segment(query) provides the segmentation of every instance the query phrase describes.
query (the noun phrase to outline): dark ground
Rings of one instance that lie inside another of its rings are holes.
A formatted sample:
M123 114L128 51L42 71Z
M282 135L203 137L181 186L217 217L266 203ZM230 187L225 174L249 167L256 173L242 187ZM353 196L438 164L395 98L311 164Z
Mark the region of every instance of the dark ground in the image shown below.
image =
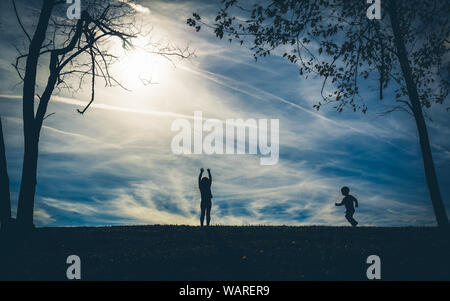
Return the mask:
M366 280L367 257L373 254L381 257L381 275L383 280L450 280L450 235L444 235L435 228L357 228L343 227L229 226L215 226L208 229L188 226L119 226L115 227L49 228L39 228L20 242L0 238L0 280L66 280L66 258L73 253L81 258L81 274L83 280Z

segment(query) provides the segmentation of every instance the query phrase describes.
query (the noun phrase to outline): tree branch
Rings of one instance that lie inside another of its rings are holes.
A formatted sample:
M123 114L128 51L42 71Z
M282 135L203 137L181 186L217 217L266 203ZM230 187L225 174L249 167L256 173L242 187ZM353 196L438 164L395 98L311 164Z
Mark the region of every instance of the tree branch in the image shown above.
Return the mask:
M22 30L25 34L28 39L29 42L31 42L31 38L30 36L23 25L19 16L15 2L15 0L12 0L12 2L16 18Z

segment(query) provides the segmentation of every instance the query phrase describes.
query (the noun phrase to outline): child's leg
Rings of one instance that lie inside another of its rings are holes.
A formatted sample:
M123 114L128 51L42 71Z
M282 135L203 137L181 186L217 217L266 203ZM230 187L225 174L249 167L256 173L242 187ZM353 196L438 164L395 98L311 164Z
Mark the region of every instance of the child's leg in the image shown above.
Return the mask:
M201 212L200 221L202 227L204 223L205 213L206 209L203 203L201 205Z
M354 211L348 211L350 212L346 212L346 216L345 216L346 218L352 226L356 226L358 223L353 217Z
M352 223L351 218L349 214L347 212L345 216L345 217L348 221L351 225Z
M210 224L210 219L211 205L208 205L206 208L206 223L208 227Z

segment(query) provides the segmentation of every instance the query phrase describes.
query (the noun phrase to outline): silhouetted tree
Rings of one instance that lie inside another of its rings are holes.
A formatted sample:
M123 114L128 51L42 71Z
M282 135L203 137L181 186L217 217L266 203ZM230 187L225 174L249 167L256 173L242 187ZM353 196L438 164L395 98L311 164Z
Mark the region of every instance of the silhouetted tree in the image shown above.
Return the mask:
M48 104L55 90L63 88L73 89L73 81L78 80L78 88L83 85L85 78L89 79L89 83L92 90L90 99L86 107L77 111L82 114L86 111L94 100L95 82L97 78L103 79L106 86L122 85L110 74L110 66L119 59L110 49L114 39L120 41L124 48L132 48L134 40L142 35L142 31L136 26L136 7L132 0L83 0L79 19L70 20L65 14L68 7L66 1L59 0L43 0L37 24L32 35L28 33L20 17L14 0L13 1L14 12L28 42L28 50L24 53L19 52L14 66L23 82L23 109L24 155L21 183L18 202L17 219L19 225L25 229L33 227L33 216L37 169L39 137L43 122L47 116L47 110ZM176 56L184 58L190 56L189 50L149 43L148 51L165 57ZM48 78L44 89L40 92L36 92L36 84L38 76L38 63L48 64ZM36 111L34 103L38 103Z
M11 209L10 196L9 183L9 179L7 171L7 166L5 150L4 138L3 134L1 116L0 117L0 221L2 229L4 229L6 224L7 224L11 217Z
M299 66L300 75L308 76L314 74L324 78L321 92L322 98L314 107L319 110L324 103L334 103L339 113L348 105L355 111L360 110L365 113L368 108L358 91L362 81L375 80L379 83L379 98L383 99L383 91L392 83L396 92L390 111L402 110L411 114L416 121L427 183L438 226L448 227L448 219L440 192L425 121L426 111L432 104L442 104L449 94L449 69L448 56L450 52L450 1L430 0L382 0L382 19L369 19L366 14L369 6L365 0L275 0L252 4L247 1L222 0L222 5L213 23L203 21L197 12L186 22L198 31L204 26L212 28L217 37L237 40L242 44L249 40L255 59L269 55L278 49L287 60Z

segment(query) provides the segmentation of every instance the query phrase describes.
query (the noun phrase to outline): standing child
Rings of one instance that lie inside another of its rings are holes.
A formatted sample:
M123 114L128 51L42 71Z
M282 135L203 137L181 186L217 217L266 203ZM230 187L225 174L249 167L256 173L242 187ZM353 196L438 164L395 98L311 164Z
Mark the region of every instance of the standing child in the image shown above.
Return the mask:
M205 216L206 214L206 225L209 226L210 224L210 215L212 203L211 201L212 197L211 189L212 179L211 173L210 169L207 169L208 174L209 178L205 177L201 177L205 169L201 168L198 180L199 189L201 194L201 210L200 223L202 227L203 225Z
M339 203L335 203L335 206L340 206L344 205L346 209L346 213L345 216L346 218L350 223L353 227L356 227L358 223L353 217L355 210L353 203L355 203L355 207L357 208L358 206L358 202L356 198L349 194L350 190L348 187L345 186L341 188L342 195L344 195L344 196L343 200Z

